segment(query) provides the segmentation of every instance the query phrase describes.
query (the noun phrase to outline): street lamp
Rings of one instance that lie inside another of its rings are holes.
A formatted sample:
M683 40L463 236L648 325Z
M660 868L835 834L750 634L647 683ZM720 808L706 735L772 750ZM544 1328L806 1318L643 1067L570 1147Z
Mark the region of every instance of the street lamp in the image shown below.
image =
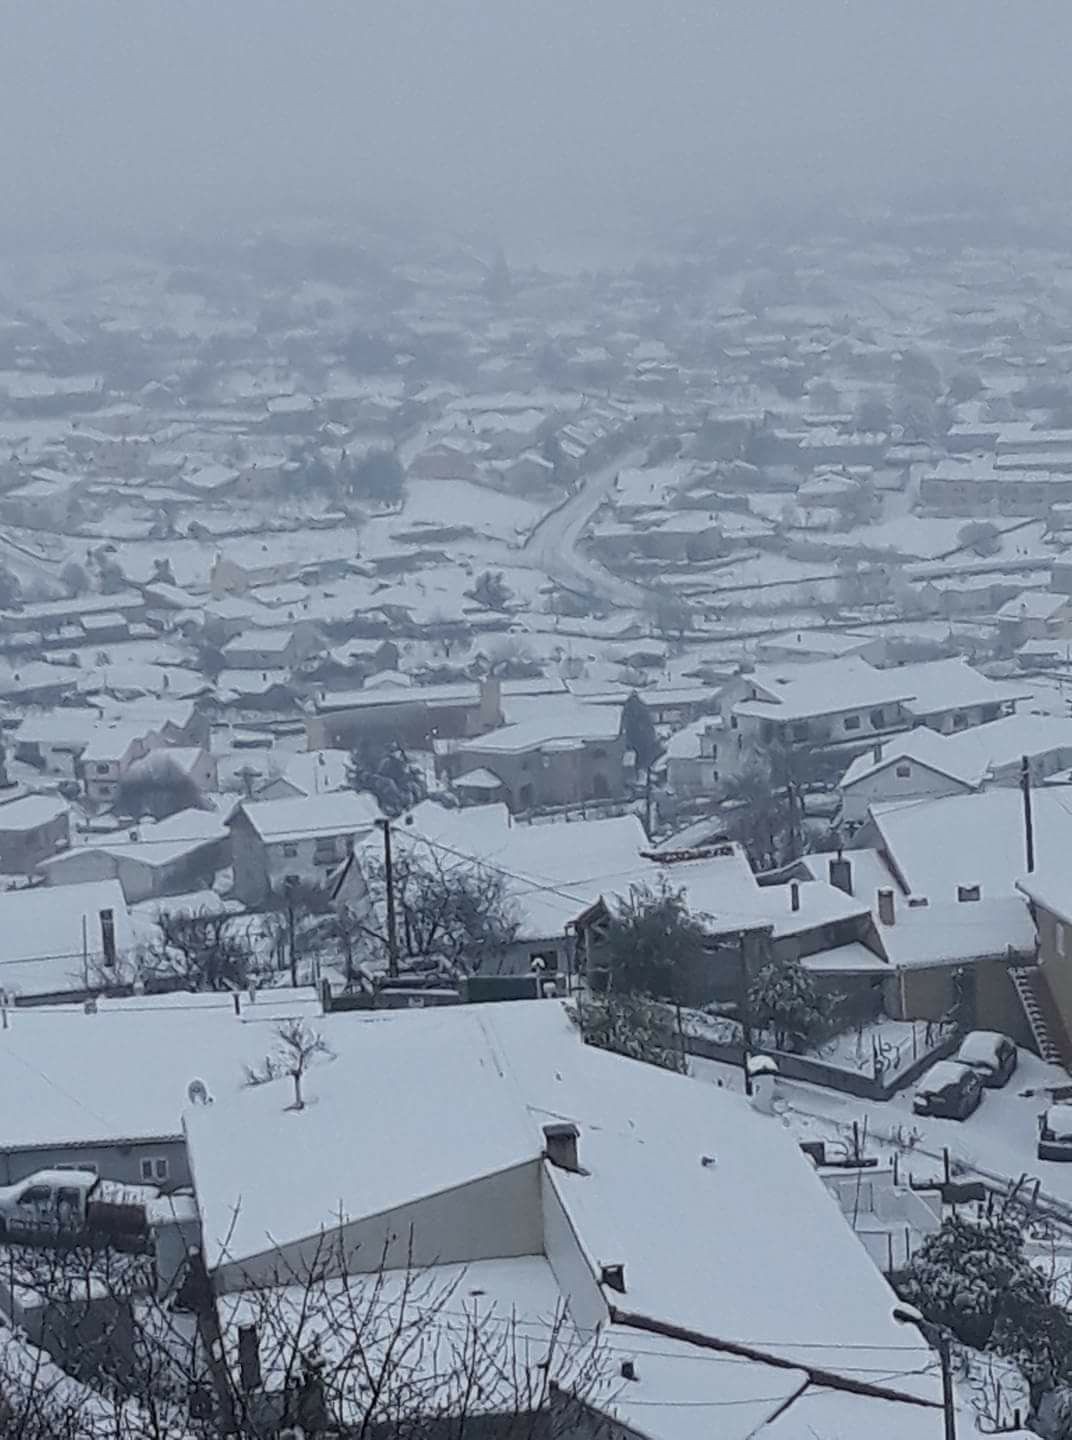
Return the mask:
M951 1336L947 1327L927 1321L917 1308L903 1302L893 1308L893 1318L900 1323L915 1325L927 1343L937 1350L940 1359L942 1382L942 1397L944 1421L944 1440L956 1440L955 1402L951 1364Z

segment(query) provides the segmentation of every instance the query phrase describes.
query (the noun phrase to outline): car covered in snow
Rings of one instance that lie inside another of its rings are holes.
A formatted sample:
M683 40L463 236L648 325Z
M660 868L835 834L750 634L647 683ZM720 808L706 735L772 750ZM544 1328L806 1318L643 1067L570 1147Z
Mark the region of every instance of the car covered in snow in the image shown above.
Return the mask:
M978 1071L970 1066L951 1060L937 1062L924 1076L917 1086L913 1100L913 1108L916 1114L941 1118L963 1120L973 1113L982 1099L983 1081Z
M1053 1104L1039 1116L1039 1134L1037 1152L1039 1159L1059 1161L1072 1161L1072 1104L1066 1101Z
M1017 1068L1018 1060L1017 1047L1010 1037L998 1032L978 1030L968 1033L964 1038L954 1060L977 1070L985 1088L999 1088L1005 1085Z

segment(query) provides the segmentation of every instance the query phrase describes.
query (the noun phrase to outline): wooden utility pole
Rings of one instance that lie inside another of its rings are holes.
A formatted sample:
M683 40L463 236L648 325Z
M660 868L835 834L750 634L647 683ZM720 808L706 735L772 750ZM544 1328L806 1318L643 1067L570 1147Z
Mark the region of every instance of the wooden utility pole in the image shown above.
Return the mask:
M742 1043L742 1063L744 1078L745 1095L752 1096L753 1086L749 1063L752 1055L752 1034L749 997L749 969L746 948L746 933L741 931L738 937L739 976L740 988L739 992L738 1013Z
M395 906L393 861L390 820L384 819L378 822L382 829L384 844L384 860L388 954L388 972L391 977L398 977L398 953L397 920Z
M1025 844L1026 856L1026 869L1029 874L1033 872L1035 867L1035 853L1030 768L1029 757L1025 755L1021 759L1021 774L1020 781L1023 800Z

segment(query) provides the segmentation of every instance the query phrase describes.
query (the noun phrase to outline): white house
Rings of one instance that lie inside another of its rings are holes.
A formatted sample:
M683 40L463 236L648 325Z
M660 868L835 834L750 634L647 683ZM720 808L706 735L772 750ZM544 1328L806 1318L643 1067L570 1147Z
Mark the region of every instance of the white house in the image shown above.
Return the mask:
M289 885L323 885L351 851L355 838L368 835L381 813L378 805L369 794L348 790L299 798L244 802L230 819L235 896L251 906L263 902L271 892Z
M400 1307L403 1275L415 1269L427 1285L460 1284L465 1296L429 1318L432 1331L415 1362L423 1379L435 1379L470 1315L487 1352L509 1333L545 1335L550 1317L564 1313L572 1344L595 1331L613 1356L613 1382L584 1396L592 1427L609 1418L616 1433L665 1440L716 1432L722 1440L783 1440L800 1435L870 1434L927 1440L942 1420L933 1358L916 1334L894 1320L895 1298L818 1176L779 1121L756 1112L738 1095L586 1046L557 1000L388 1014L327 1016L318 1027L334 1057L315 1060L303 1082L304 1107L295 1110L290 1079L215 1094L214 1104L189 1107L184 1122L205 1258L214 1282L228 1346L257 1310L249 1289L270 1290L327 1264L326 1296L340 1290ZM346 1336L328 1324L321 1339L326 1364L341 1356ZM553 1348L551 1377L568 1394L575 1382ZM485 1386L475 1405L485 1414L496 1413L497 1387ZM279 1137L285 1128L287 1162L281 1171ZM360 1405L356 1390L332 1403ZM255 1322L246 1347L262 1341ZM433 1386L433 1404L451 1405Z
M1033 784L1072 768L1072 718L1019 713L951 734L941 734L922 726L879 744L853 761L840 781L843 820L852 824L864 823L871 805L901 800L932 799L975 791L986 785L1014 786L1020 782L1023 757L1027 758Z

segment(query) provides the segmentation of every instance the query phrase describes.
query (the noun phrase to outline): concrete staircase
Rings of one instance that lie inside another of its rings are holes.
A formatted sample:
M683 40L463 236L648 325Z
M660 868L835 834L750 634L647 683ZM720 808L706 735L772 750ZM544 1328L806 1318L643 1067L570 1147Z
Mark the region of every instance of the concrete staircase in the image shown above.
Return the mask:
M1026 1019L1040 1056L1043 1060L1057 1064L1066 1064L1068 1057L1064 1054L1048 1015L1053 1008L1044 980L1037 966L1010 967L1009 974L1022 1006Z

